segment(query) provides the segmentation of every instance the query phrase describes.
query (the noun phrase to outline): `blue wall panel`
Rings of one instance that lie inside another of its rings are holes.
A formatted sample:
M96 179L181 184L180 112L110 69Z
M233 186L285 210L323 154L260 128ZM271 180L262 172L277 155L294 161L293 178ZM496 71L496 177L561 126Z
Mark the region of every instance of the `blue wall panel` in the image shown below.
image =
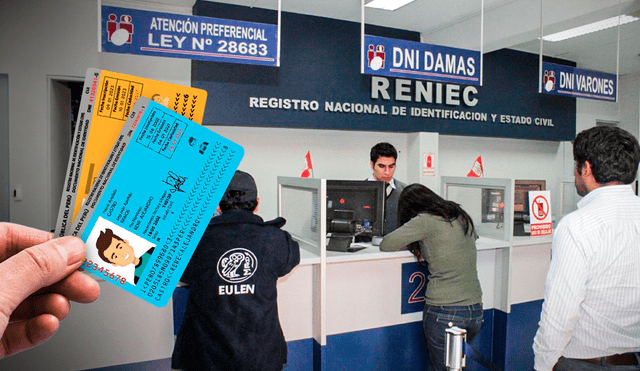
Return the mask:
M285 371L319 371L323 370L376 371L394 371L398 370L417 371L429 370L421 321L412 323L328 336L326 347L321 347L313 338L288 342L288 362ZM537 329L542 304L542 300L512 305L512 310L509 314L493 309L484 311L485 321L481 332L471 345L494 364L506 371L522 371L533 370L533 338ZM119 365L94 369L85 371L170 371L170 358L139 363ZM467 356L467 371L483 371L487 369Z
M336 335L327 337L327 342L325 355L327 370L427 370L427 356L425 350L425 343L421 321L407 324Z
M492 344L492 363L499 367L504 369L505 363L506 345L507 347L506 337L508 321L508 314L499 310L492 310L493 318L493 323L491 340Z
M413 371L430 370L421 321L406 324L330 336L327 339L327 344L325 353L327 370L409 370ZM493 320L493 310L486 310L483 329L479 336L473 341L472 346L487 358L491 358L492 352ZM467 356L467 371L481 371L485 368Z
M496 310L490 309L492 310L484 310L484 322L482 330L473 342L470 344L476 352L478 352L483 356L495 364L495 359L493 359L493 342L494 330L493 332L494 324L494 318ZM479 363L467 356L467 370L474 371L482 371L487 370L479 364Z
M533 365L534 356L532 347L533 343L533 339L538 328L538 324L542 307L543 300L539 300L512 306L505 338L507 344L505 358L505 370L523 371L534 370Z
M314 358L320 359L320 357L313 357L320 348L317 343L312 339L303 339L305 340L292 341L287 343L288 347L288 357L287 364L284 370L287 371L305 371L320 370L314 363Z

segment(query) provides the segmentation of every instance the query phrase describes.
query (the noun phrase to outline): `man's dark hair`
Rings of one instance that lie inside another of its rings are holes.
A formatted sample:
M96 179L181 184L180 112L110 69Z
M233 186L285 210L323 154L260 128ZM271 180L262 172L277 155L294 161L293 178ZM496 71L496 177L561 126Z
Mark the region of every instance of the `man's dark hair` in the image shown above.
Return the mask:
M381 142L372 147L370 153L370 160L375 164L379 157L392 157L397 160L397 152L394 146L389 143L385 142Z
M597 126L580 132L573 143L573 155L579 173L587 160L591 165L592 172L596 181L601 184L613 182L621 182L628 185L635 180L640 160L640 147L637 139L628 132L620 128L612 126Z
M256 209L257 205L257 200L247 201L241 201L246 192L242 191L232 190L227 192L225 201L220 201L219 206L221 211L225 212L229 210L246 210L252 212Z
M122 241L124 240L120 237L115 235L111 229L107 228L105 231L101 231L99 236L96 242L96 249L97 247L99 257L104 261L108 263L112 263L104 254L107 248L110 246L114 239Z

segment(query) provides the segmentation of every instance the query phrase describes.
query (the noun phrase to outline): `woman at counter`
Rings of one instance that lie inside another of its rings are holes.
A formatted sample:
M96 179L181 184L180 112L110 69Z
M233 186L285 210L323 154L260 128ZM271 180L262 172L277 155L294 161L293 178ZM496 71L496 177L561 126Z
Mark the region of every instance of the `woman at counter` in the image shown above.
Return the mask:
M471 342L481 330L483 322L482 295L476 267L476 234L473 222L470 217L458 204L444 199L422 184L411 184L404 189L400 196L398 206L398 223L400 227L385 237L380 245L380 251L396 251L407 248L414 254L419 264L428 267L429 273L423 315L423 326L431 368L435 370L445 370L445 330L450 323L467 331L467 342Z

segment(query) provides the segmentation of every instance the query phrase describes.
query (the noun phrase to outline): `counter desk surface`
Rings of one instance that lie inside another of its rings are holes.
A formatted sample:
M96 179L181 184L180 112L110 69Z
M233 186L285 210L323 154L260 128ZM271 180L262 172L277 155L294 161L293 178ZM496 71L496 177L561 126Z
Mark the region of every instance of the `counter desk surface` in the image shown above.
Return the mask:
M392 259L405 258L414 256L407 250L391 252L381 251L379 246L367 243L365 248L356 252L346 252L326 251L326 260L327 264L335 263L352 262L367 260ZM475 244L478 251L508 248L511 242L484 237L480 237ZM311 265L320 263L320 257L314 253L305 248L304 243L301 243L301 260L300 265ZM532 239L526 238L522 240L519 240L519 244L527 244L546 243L550 241L547 238L537 239Z
M496 308L509 313L511 304L541 299L543 295L544 283L550 259L551 236L529 237L515 237L510 240L501 240L481 236L476 242L477 254L477 269L483 292L483 301L485 309ZM414 256L407 250L392 252L380 251L379 246L368 244L367 248L356 252L342 252L326 251L325 261L328 287L333 285L334 280L354 283L358 282L358 290L378 290L377 277L370 277L369 272L377 270L379 275L383 270L388 275L386 285L390 284L394 286L389 291L401 290L401 268L404 264L415 262ZM301 267L306 266L315 269L322 266L321 256L309 251L301 242ZM340 291L348 291L345 286Z

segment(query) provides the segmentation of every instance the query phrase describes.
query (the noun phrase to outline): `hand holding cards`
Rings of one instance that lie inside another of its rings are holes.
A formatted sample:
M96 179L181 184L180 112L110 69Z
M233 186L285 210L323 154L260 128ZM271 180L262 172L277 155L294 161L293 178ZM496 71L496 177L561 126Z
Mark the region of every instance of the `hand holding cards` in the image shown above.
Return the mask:
M68 232L85 240L87 250L86 261L83 266L86 270L158 306L163 306L167 303L203 233L244 154L242 147L187 119L148 98L141 97L137 101L105 162Z

